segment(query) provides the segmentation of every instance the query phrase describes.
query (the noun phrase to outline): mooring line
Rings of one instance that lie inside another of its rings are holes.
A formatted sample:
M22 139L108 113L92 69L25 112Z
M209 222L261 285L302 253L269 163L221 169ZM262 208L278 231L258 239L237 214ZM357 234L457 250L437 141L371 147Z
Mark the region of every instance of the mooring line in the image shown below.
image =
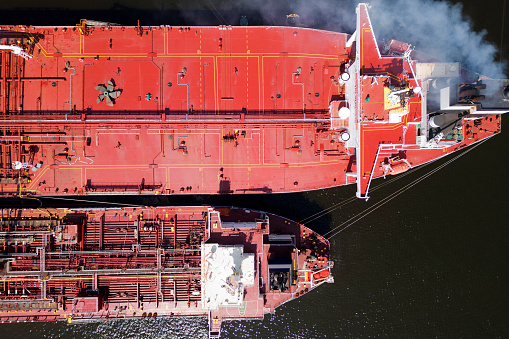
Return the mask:
M320 218L341 207L354 201L358 201L358 198L354 196L333 205L316 213L305 218L300 221L301 224L308 223ZM434 163L434 161L418 166L414 167L407 171L389 180L385 181L374 187L370 191L372 192L401 179L410 174L413 174L414 172L422 169L429 165Z
M307 217L300 221L301 224L308 223L320 218L339 208L359 199L354 196L333 205L314 214ZM430 162L418 167L414 167L411 169L399 175L372 188L371 192L375 191L379 189L396 181L401 179L407 175L411 174L417 170L419 170L432 163Z
M326 236L336 230L339 230L328 237L329 240L335 236L348 228L371 213L395 198L420 182L424 180L449 164L463 156L477 147L486 141L491 137L485 139L468 149L449 160L443 164L403 187L384 198L366 209L325 233L324 236ZM351 222L349 221L354 220Z

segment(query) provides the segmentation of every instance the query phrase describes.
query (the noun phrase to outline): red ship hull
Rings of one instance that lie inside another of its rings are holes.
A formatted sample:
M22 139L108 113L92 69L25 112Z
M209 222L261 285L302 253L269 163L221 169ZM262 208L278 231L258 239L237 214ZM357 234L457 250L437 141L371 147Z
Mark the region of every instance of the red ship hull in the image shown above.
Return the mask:
M505 110L488 111L475 101L483 97L481 90L467 97L461 86L482 87L482 83L463 72L457 64L424 63L410 59L413 55L407 44L392 42L382 54L373 33L365 5L358 7L358 27L355 35L292 27L120 27L114 26L90 27L85 22L75 27L3 26L0 41L6 49L1 50L0 195L119 194L212 194L297 192L357 183L357 196L367 198L371 179L393 172L391 162L406 159L409 168L429 162L500 132L500 116ZM447 96L432 88L438 80L452 80L459 87L449 86ZM443 94L447 102L439 110L426 105L434 96ZM431 124L433 116L441 116L442 125Z
M265 313L274 312L275 308L285 302L295 299L325 282L332 282L328 241L304 226L284 218L266 213L235 208L179 207L158 207L153 208L91 209L68 210L64 209L2 209L0 220L0 262L3 278L0 284L0 322L68 321L99 320L122 318L152 318L164 316L202 315L209 316L211 337L219 334L221 321L228 319L262 319ZM231 288L242 289L236 304L229 292ZM235 271L229 266L221 273L222 265L233 257L243 263L232 261ZM232 287L224 287L222 274ZM240 258L235 257L235 252L242 254ZM226 294L228 301L221 299Z

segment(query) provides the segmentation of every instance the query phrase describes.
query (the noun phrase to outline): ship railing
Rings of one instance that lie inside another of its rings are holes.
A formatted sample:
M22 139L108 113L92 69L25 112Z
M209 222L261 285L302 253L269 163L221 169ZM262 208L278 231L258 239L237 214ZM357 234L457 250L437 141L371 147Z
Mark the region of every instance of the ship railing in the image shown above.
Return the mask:
M22 316L18 315L14 315L0 316L0 323L12 323L17 322L15 323L24 322L46 322L51 321L62 320L64 319L59 319L60 315L48 315L41 314L37 315L26 315Z
M6 113L10 120L16 120L25 119L30 116L37 117L43 116L47 119L59 119L67 117L72 120L85 118L96 119L103 119L111 116L124 118L129 117L144 116L159 117L163 114L168 117L174 116L179 117L183 117L188 116L188 118L208 116L216 118L222 116L232 117L233 116L263 117L272 116L294 116L295 118L322 115L330 116L329 107L322 109L288 109L266 109L262 110L258 109L248 110L244 109L230 110L176 110L172 109L158 110L90 110L74 111L72 115L66 110L24 110L20 112L10 112Z

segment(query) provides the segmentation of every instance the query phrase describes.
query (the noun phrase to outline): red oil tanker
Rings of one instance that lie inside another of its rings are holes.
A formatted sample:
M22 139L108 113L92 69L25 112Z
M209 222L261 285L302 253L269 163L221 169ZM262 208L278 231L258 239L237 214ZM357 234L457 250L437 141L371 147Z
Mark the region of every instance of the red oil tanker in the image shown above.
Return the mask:
M154 207L150 208L84 209L2 209L0 219L0 267L2 278L0 285L0 322L81 321L101 321L124 318L152 318L168 316L208 316L210 327L209 338L219 338L221 320L242 319L263 319L264 314L274 312L277 306L299 297L326 282L333 282L331 271L333 264L329 259L329 241L300 224L275 215L239 208L181 207Z
M501 114L507 111L508 81L490 79L462 69L458 63L440 63L422 58L408 44L393 40L383 45L376 41L365 3L357 7L357 29L353 35L298 27L234 27L111 26L83 20L80 25L54 27L0 26L0 195L6 195L221 194L304 191L356 183L358 197L367 199L371 180L429 162L499 133Z

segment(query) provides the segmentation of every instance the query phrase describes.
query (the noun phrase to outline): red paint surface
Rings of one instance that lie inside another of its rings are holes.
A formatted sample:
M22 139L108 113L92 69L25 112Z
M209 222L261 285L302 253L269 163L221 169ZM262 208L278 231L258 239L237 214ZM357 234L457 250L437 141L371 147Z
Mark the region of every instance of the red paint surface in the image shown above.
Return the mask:
M371 179L379 176L377 152L380 144L391 144L395 153L402 150L414 167L499 132L499 116L476 125L475 136L453 145L442 143L432 149L417 143L417 124L421 123L421 96L415 95L408 100L406 113L398 123L389 123L389 114L400 107L385 106L388 86L398 86L404 81L413 88L421 82L411 74L416 62L395 56L380 56L365 7L361 5L358 11L360 29L355 43L347 48L348 34L293 27L90 27L83 25L75 27L4 26L3 44L20 44L34 57L26 61L8 51L1 51L0 186L0 195L117 194L195 194L285 192L305 191L353 183L357 176L359 196L365 196ZM111 108L105 101L97 103L99 91L94 88L111 80L121 93ZM338 79L346 67L349 71L355 96L346 98L347 86ZM356 101L355 119L338 119L338 107L352 107ZM356 131L349 148L339 137L347 129ZM27 163L28 169L14 170L13 161ZM350 156L358 139L356 162ZM35 172L29 168L38 163L41 167Z

